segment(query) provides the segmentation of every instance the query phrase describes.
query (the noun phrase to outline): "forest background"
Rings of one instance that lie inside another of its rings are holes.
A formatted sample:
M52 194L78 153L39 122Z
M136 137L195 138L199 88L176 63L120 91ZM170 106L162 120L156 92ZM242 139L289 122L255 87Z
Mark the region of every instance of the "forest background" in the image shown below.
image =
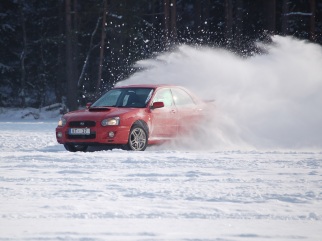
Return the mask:
M322 0L135 0L54 0L50 1L36 0L0 0L0 107L32 107L39 108L57 103L67 106L69 110L74 110L93 100L120 81L139 70L134 64L139 60L153 57L159 53L172 50L181 44L227 48L237 54L246 57L258 52L255 42L260 41L270 41L270 35L289 35L304 40L322 44Z

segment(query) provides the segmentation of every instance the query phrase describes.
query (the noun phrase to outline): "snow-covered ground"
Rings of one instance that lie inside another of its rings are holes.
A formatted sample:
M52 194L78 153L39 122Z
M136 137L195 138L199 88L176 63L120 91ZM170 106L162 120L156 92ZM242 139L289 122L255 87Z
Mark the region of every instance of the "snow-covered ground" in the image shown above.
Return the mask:
M56 143L54 131L56 124L56 117L43 120L28 120L18 121L0 120L0 240L200 240L284 240L312 240L320 241L322 237L322 152L272 151L203 151L175 150L165 147L150 147L144 152L131 152L120 150L98 150L85 153L69 153L60 145Z

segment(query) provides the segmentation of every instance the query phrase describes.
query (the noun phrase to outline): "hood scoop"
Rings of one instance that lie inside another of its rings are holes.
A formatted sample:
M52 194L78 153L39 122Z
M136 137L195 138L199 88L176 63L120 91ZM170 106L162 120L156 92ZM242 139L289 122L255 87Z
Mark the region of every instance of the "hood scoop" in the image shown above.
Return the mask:
M87 109L91 112L99 112L110 111L111 109L107 107L94 107Z

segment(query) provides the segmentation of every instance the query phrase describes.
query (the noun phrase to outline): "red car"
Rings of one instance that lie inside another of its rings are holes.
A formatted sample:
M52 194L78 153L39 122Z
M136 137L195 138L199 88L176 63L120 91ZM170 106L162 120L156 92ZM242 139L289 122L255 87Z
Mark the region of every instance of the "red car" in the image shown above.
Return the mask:
M102 96L93 104L89 103L86 109L71 112L62 116L56 129L56 136L58 143L64 144L65 149L72 152L81 151L86 151L88 146L103 145L120 145L124 148L130 150L141 151L145 150L148 144L156 144L171 139L192 128L194 124L199 122L204 108L204 103L184 88L179 86L161 85L130 85L128 86L116 87L107 92Z

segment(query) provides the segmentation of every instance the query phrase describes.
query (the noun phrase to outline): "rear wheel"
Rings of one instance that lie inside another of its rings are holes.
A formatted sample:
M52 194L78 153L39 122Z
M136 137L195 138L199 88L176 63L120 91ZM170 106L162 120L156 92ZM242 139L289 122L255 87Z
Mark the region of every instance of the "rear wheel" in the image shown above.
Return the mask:
M148 136L146 131L142 126L138 125L133 125L133 126L130 131L128 142L127 146L129 150L138 151L143 151L146 149L148 142Z
M69 144L68 144L64 144L64 146L67 151L74 152L79 152L77 151L85 152L87 150L88 146L86 145Z

